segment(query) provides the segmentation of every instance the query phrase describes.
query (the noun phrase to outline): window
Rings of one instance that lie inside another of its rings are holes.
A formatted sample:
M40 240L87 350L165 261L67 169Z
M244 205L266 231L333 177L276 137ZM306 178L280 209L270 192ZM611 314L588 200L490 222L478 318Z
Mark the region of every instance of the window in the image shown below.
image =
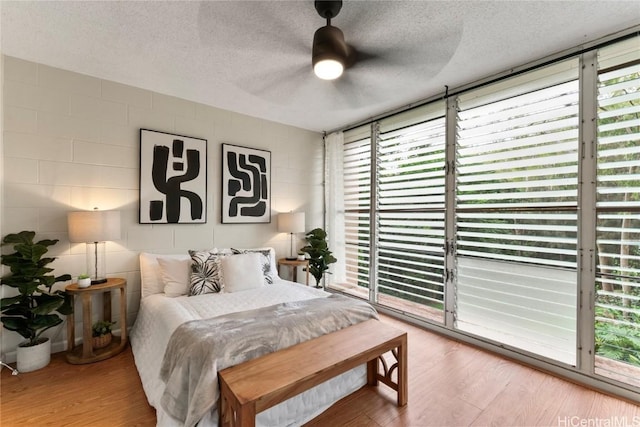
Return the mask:
M595 320L596 373L640 386L640 61L637 38L602 50L599 54L597 166L597 260Z
M457 152L457 233L456 328L573 365L576 361L577 242L578 168L578 60L572 60L550 66L500 84L497 88L484 87L481 94L471 92L459 97Z
M370 265L370 217L371 195L371 148L370 127L366 126L345 134L344 142L343 165L344 222L345 232L345 258L346 282L339 285L345 290L358 296L368 297Z
M384 305L396 305L406 312L419 315L443 323L444 295L444 232L445 210L445 104L440 102L380 121L378 134L376 171L378 192L376 213L377 233L377 290L378 302ZM385 299L387 295L403 300L403 304Z
M640 388L640 37L634 37L486 85L345 132L342 156L345 225L344 264L347 272L345 281L333 285L397 311L483 340L528 356L616 385L626 383Z

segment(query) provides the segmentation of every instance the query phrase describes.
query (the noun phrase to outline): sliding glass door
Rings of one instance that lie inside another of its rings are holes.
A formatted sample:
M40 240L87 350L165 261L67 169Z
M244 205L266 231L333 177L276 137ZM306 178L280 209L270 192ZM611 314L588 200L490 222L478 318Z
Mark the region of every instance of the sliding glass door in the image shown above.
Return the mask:
M637 38L602 50L599 55L598 90L597 189L597 262L595 316L595 365L596 373L628 383L640 386L640 55Z
M457 204L456 211L457 275L455 325L458 329L572 365L576 363L577 245L579 95L578 90L578 60L570 60L491 87L459 97L457 152Z
M443 101L380 121L377 136L377 178L378 188L377 207L375 211L377 223L378 276L376 292L377 301L383 305L394 306L405 312L440 322L444 322L444 233L445 211L445 110Z
M327 213L344 216L344 226L336 234L344 235L343 280L334 280L332 286L390 309L560 366L617 384L640 386L640 37L634 37L486 85L346 131L340 157L341 185L343 211Z

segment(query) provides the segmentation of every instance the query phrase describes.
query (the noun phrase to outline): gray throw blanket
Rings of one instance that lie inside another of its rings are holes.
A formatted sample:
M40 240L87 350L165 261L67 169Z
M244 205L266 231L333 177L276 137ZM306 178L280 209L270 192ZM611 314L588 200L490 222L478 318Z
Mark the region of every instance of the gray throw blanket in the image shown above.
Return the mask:
M160 401L165 411L188 426L193 426L210 410L216 405L219 395L217 372L225 368L344 328L372 318L378 318L375 309L367 303L339 295L332 295L328 297L278 304L273 306L221 316L209 319L186 322L178 327L171 336L163 361L160 376L167 386Z

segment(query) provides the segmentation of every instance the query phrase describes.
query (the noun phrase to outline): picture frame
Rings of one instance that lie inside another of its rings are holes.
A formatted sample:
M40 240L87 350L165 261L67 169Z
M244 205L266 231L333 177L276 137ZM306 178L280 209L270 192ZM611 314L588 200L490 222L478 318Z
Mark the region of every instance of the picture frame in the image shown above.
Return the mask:
M228 144L222 144L222 223L271 223L271 151L257 149Z
M206 223L207 205L207 140L198 138L140 128L140 141L139 224L199 224Z

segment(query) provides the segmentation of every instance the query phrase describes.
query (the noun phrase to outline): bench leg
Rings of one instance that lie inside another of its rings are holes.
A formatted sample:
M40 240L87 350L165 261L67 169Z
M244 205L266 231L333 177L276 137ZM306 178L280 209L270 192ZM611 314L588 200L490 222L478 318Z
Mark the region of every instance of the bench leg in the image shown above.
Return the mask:
M398 347L398 353L397 357L398 361L398 389L397 402L398 406L404 406L407 404L408 396L408 378L407 337L408 336L404 335L402 342Z
M367 362L367 384L373 386L378 386L378 367L379 369L378 362L379 358L377 356L376 358Z
M254 427L255 425L256 410L255 409L255 403L248 403L250 404L242 405L239 409L237 413L236 424L237 427Z
M231 407L230 403L226 397L227 390L221 391L225 388L221 384L220 388L221 390L220 398L218 402L218 407L219 427L228 427L232 425L233 410Z

